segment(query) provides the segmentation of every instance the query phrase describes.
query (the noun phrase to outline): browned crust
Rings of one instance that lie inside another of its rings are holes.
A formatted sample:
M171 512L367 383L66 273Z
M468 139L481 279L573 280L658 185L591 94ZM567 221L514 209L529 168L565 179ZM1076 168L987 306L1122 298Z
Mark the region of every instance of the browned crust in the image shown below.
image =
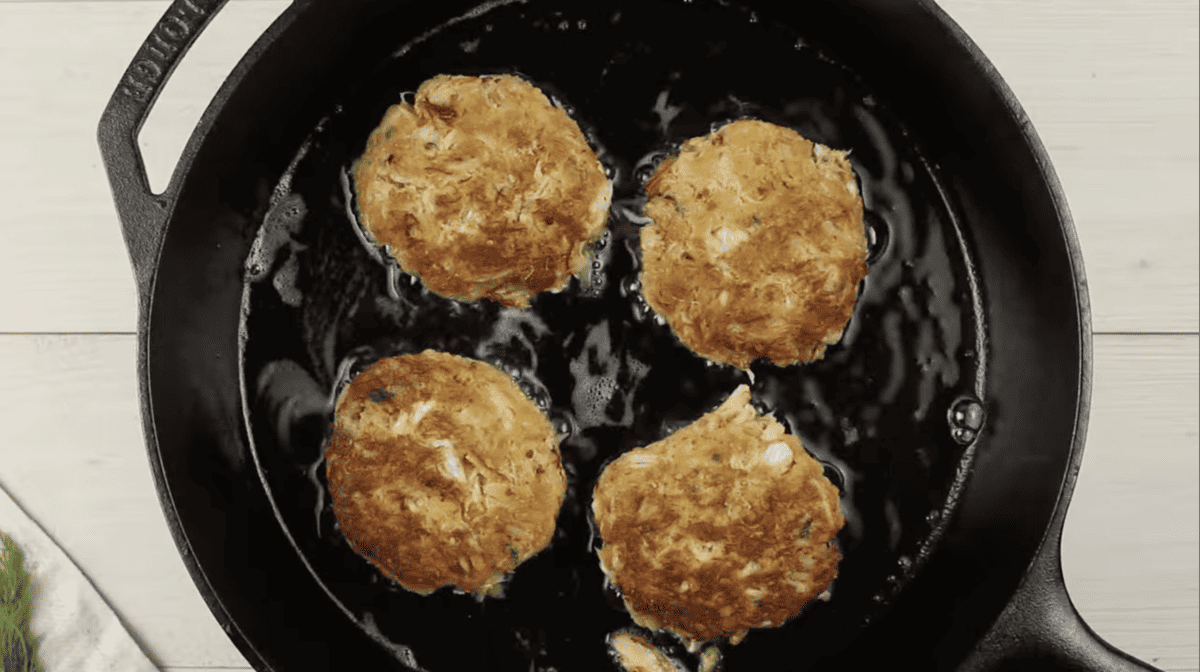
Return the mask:
M729 636L736 643L750 628L779 626L799 613L808 602L822 594L836 576L841 554L832 542L845 521L836 487L824 476L822 465L805 452L800 442L772 418L758 414L749 403L749 388L741 385L722 406L661 441L626 453L605 468L594 490L593 511L604 544L599 552L602 568L620 591L633 618L644 627L663 628L699 643ZM773 461L767 458L769 446L785 442L791 457Z
M584 246L603 235L613 187L577 124L533 85L513 75L473 77L440 75L421 84L413 102L392 106L368 141L366 151L353 169L358 209L370 237L387 248L404 271L418 276L430 291L467 302L484 296L511 307L525 307L536 292L565 287L571 276L586 267Z
M566 489L566 480L557 446L559 439L544 414L505 373L487 363L427 350L421 354L381 359L368 367L347 386L339 398L332 437L325 450L329 488L337 523L352 547L402 586L422 594L449 584L464 592L483 594L495 588L507 572L548 545ZM446 454L452 450L456 469Z
M790 129L755 120L742 120L723 126L712 134L685 142L677 156L663 162L645 187L649 198L644 213L654 221L641 231L643 295L650 306L664 317L680 340L695 352L714 361L747 369L752 361L763 356L780 365L809 362L822 356L827 345L838 342L857 301L858 284L868 272L862 201L846 153L815 145Z

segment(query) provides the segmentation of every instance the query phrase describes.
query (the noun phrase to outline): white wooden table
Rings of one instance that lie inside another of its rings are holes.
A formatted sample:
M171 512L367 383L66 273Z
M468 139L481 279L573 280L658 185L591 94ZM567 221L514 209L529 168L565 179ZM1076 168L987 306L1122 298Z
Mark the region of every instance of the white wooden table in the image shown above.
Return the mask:
M1063 559L1069 593L1090 625L1114 645L1167 670L1197 670L1198 520L1198 223L1197 0L943 0L942 5L980 45L1022 101L1054 161L1075 218L1090 287L1095 335L1095 378L1087 449L1065 529ZM163 0L0 1L0 300L0 425L7 429L0 451L0 480L80 565L154 660L165 670L250 669L204 605L173 545L160 510L143 447L135 378L135 288L95 140L96 120L124 69L166 6ZM286 3L280 0L236 0L224 9L181 66L141 137L153 184L162 184L197 117L236 59Z

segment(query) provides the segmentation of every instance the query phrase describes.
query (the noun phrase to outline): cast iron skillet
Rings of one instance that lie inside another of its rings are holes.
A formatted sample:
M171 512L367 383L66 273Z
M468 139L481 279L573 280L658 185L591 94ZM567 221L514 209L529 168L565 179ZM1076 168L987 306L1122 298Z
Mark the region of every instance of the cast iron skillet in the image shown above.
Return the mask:
M783 629L755 632L739 647L723 646L725 669L850 669L911 664L918 669L1147 669L1099 640L1078 617L1064 590L1058 556L1061 527L1082 453L1090 383L1090 323L1080 255L1061 191L1043 148L1011 93L970 40L930 1L818 0L764 8L694 0L597 4L339 1L294 3L248 52L205 113L164 193L150 193L135 134L175 63L223 2L176 0L139 51L102 116L99 138L140 289L139 373L150 458L167 519L189 569L214 614L249 661L262 670L366 669L611 669L602 638L629 624L598 577L585 514L591 483L605 459L708 410L745 377L694 362L661 325L637 317L635 294L638 184L655 157L715 122L749 115L789 124L823 143L851 149L867 203L873 267L845 340L813 367L756 367L756 393L825 464L854 520L839 539L846 556L830 602L815 605ZM550 414L573 429L563 449L574 487L551 548L517 571L505 599L479 602L443 591L421 599L387 584L340 543L322 500L319 451L329 417L320 404L354 368L380 355L436 347L510 363L545 393ZM486 304L454 306L391 274L353 234L352 204L339 179L383 109L430 74L519 72L553 92L584 126L614 179L617 197L600 284L538 299L532 311L547 329ZM587 357L612 359L610 374L625 397L582 422L571 381L554 375ZM604 331L611 336L606 351L558 343ZM627 364L640 353L650 372L632 376ZM657 641L690 665L696 662L674 642Z

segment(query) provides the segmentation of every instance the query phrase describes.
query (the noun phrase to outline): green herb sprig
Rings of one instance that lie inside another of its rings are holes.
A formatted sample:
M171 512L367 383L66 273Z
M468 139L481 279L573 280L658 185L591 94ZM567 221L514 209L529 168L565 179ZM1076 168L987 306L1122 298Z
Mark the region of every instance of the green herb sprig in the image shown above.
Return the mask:
M12 539L1 534L3 538L3 554L0 558L0 672L45 672L37 656L38 640L30 632L30 620L32 613L32 594L29 575L25 568L23 554Z

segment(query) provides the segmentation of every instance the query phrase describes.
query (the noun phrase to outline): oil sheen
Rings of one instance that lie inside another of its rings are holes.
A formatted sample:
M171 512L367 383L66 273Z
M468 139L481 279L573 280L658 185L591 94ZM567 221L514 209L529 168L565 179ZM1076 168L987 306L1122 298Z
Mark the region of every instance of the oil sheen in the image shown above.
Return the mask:
M495 5L402 47L317 127L271 193L246 268L241 341L246 414L258 466L282 524L316 579L353 620L410 666L427 668L606 669L605 637L631 622L600 571L589 513L591 490L602 467L616 456L664 437L716 407L741 383L750 384L756 408L777 418L819 460L840 490L847 523L837 541L844 556L831 595L782 628L755 631L736 648L721 643L725 669L753 669L760 661L820 656L885 608L921 565L948 520L975 440L985 424L981 391L987 354L968 237L941 193L936 169L921 158L920 145L867 86L800 35L721 4L696 14L697 3L633 3L620 9L552 11L514 2ZM518 568L506 582L504 597L482 600L445 590L419 597L390 582L348 547L330 510L322 454L339 388L376 358L432 349L489 361L510 374L564 435L560 448L570 484L551 547ZM527 310L508 309L486 300L466 304L434 295L363 237L347 175L383 109L440 72L521 74L545 90L579 122L615 185L606 236L592 246L592 267L562 291L538 295ZM639 248L645 180L683 141L742 116L790 126L812 141L849 151L865 204L870 270L843 339L812 364L782 367L759 361L748 372L709 363L683 346L640 297ZM700 658L662 635L643 633L693 670ZM664 35L651 29L658 12L692 26L692 35ZM741 76L765 58L788 77ZM759 53L736 54L734 44L760 44ZM707 60L728 64L731 73L699 66ZM479 647L453 646L467 637Z

